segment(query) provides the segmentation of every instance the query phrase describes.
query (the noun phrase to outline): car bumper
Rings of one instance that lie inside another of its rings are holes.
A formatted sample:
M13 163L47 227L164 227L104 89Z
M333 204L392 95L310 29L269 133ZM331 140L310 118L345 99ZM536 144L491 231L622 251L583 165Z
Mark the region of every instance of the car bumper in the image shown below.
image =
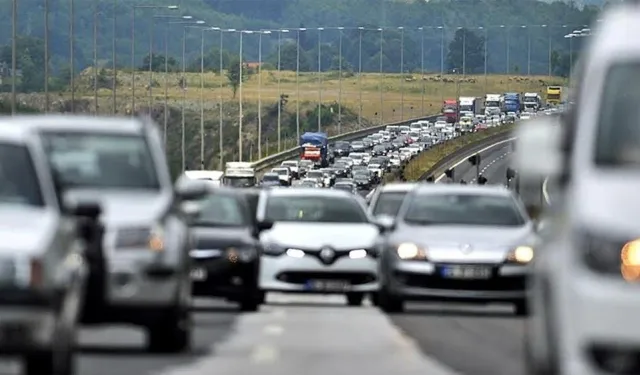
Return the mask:
M286 255L276 256L265 256L261 258L259 285L262 290L270 291L314 293L374 292L378 290L378 271L377 260L369 257L358 259L340 258L330 265L325 265L315 257L307 256L300 258L293 258ZM348 284L345 289L317 291L312 289L309 284L309 280L345 280Z
M574 270L559 285L558 293L554 296L555 306L559 308L555 316L559 316L559 320L555 322L561 333L559 342L562 346L561 350L566 361L562 361L564 373L571 375L616 373L604 371L602 358L615 353L629 355L637 361L634 370L628 373L640 373L640 364L637 359L640 355L640 328L637 324L637 313L640 309L640 297L637 284L630 284L612 277L604 277L593 274L585 270Z
M55 342L56 312L52 309L35 308L31 306L0 306L0 354L8 354L8 355L42 351L53 346Z
M198 259L192 259L191 278L193 284L191 293L195 296L224 297L231 298L242 295L248 292L254 292L257 288L257 282L259 266L259 258L232 261L223 257L218 258Z
M486 280L470 279L447 279L439 275L438 270L439 265L429 262L397 261L385 268L384 278L384 286L387 292L407 300L435 300L498 301L516 301L523 300L526 296L525 285L526 267L511 265L496 266L492 277Z

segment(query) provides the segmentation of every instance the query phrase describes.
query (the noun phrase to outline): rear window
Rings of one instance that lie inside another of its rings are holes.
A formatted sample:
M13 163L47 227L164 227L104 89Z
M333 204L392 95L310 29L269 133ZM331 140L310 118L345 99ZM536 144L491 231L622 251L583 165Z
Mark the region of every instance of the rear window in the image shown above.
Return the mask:
M398 213L404 199L407 193L405 192L382 192L379 196L372 211L373 215L376 216L385 215L395 217Z

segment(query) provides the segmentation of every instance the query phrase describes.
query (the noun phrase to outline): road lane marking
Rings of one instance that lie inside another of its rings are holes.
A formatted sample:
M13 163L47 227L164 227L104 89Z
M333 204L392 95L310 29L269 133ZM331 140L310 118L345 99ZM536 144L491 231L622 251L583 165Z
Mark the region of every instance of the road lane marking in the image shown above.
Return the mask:
M548 185L549 177L546 177L543 182L542 187L542 193L546 204L550 205L550 198L548 192Z
M514 141L517 137L513 137L493 144L488 146L483 149L476 151L466 156L460 160L448 169L452 169L457 167L463 163L466 162L469 157L473 155L482 153L487 151L500 145ZM436 178L434 182L438 182L446 177L444 173L442 174Z
M283 334L284 330L285 329L281 326L277 325L268 325L264 327L263 332L264 334L274 336L279 336Z
M251 355L251 361L255 363L271 363L276 362L279 358L279 351L274 346L270 345L260 345L255 347Z

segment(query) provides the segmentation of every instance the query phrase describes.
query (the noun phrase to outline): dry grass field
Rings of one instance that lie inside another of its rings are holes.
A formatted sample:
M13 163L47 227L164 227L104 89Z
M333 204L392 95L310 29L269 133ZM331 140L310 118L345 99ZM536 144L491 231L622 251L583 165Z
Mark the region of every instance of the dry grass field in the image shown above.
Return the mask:
M546 85L560 85L564 83L563 78L542 76L517 76L495 75L481 76L426 75L422 77L418 74L390 74L364 73L361 78L356 75L339 79L338 72L316 73L300 73L296 81L296 72L263 70L261 74L251 74L242 86L243 103L257 103L259 99L266 105L275 103L281 94L288 95L287 111L295 111L295 101L308 102L339 103L357 113L361 104L363 117L374 123L399 121L439 112L443 99L464 96L483 96L488 93L519 92L537 92L544 94ZM165 81L170 104L181 103L184 94L188 108L199 110L201 86L207 112L216 108L218 101L238 103L239 94L234 97L226 76L213 73L186 73L187 89L184 93L178 84L182 73L153 73L153 99L155 103L164 101ZM149 102L149 73L137 72L135 76L136 103L146 106ZM118 97L126 103L131 103L132 77L131 72L118 72L119 84ZM92 74L89 69L82 74L78 87L80 97L90 98L93 94L88 83ZM112 90L102 89L98 92L102 102L110 97Z

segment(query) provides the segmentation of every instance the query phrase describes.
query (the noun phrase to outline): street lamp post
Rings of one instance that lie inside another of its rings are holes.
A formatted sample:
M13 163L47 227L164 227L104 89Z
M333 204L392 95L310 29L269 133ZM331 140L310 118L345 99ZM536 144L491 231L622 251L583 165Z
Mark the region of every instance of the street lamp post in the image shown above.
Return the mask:
M297 36L296 59L296 139L300 139L300 89L299 85L300 63L300 32L303 32L307 30L306 28L297 28Z
M531 27L527 25L522 25L521 28L525 29L527 32L527 75L529 76L531 73Z
M442 76L444 75L444 49L445 29L444 25L442 26L438 26L437 29L440 29L441 33L440 38L440 66L441 90L440 88L441 96L441 102L445 101L444 100L445 92L444 87L445 89L445 84L444 80Z
M74 59L75 61L74 51L75 47L74 42L75 38L74 31L75 16L74 7L74 0L69 0L69 35L70 57L70 78L71 98L71 102L70 104L72 113L75 113L75 84L74 80L75 72L75 68Z
M16 115L17 105L17 96L16 89L17 79L16 75L17 65L17 46L16 42L17 34L17 4L18 0L13 0L12 3L12 41L11 47L12 51L11 74L12 78L11 85L12 94L11 95L11 111L12 115Z
M402 122L404 119L404 93L405 89L404 68L404 27L398 27L401 33L400 54L400 64L401 86L401 103L400 116Z
M322 27L317 27L318 35L318 62L317 60L318 66L318 107L317 120L318 132L321 132L322 128L321 118L322 108L322 84L321 61L321 35L324 28Z
M342 58L343 36L344 27L338 27L339 37L339 82L338 105L338 134L341 134L342 116Z
M484 30L484 48L483 52L484 62L484 90L485 96L487 95L488 87L488 27L479 27L479 29Z
M262 115L261 111L262 107L261 93L262 85L262 39L263 35L267 35L271 34L271 31L267 30L258 31L259 35L258 68L258 140L257 148L258 152L258 159L262 158Z
M112 113L114 116L117 112L117 57L116 44L117 36L116 38L117 26L117 0L113 0L112 9L112 49L111 53L112 63ZM48 106L48 99L47 104Z
M254 31L246 30L240 30L239 57L239 83L238 88L239 112L238 116L239 120L238 133L239 157L239 161L242 162L243 160L243 140L242 136L243 128L243 94L242 90L243 84L243 34L252 34Z
M421 93L421 115L422 117L425 113L425 91L424 68L424 53L425 41L424 28L419 26L418 30L420 31L421 37L421 80L422 84Z
M358 75L359 97L358 122L359 129L362 125L362 111L363 107L362 84L362 34L365 27L358 27L359 35L359 40L358 45L359 43L358 62Z
M132 116L135 116L135 79L136 75L135 60L135 29L136 9L164 9L175 10L179 9L179 5L165 5L161 6L153 5L133 5L131 15L131 50L132 90L131 112ZM153 33L153 30L150 31Z
M282 33L287 33L290 31L286 29L279 29L278 32L277 68L277 72L278 78L277 77L278 97L278 101L277 124L277 148L278 152L281 152L281 121L282 101L280 96L282 95L281 90L281 53L282 37Z
M98 0L93 0L93 34L92 36L93 42L93 93L94 107L95 115L98 115L98 58L97 49L98 27Z
M384 28L377 28L380 33L380 38L379 45L380 49L379 64L380 82L379 86L380 104L380 125L383 125L384 121L384 102L383 85L384 81L383 66L383 55L384 33Z
M462 30L463 43L462 44L462 73L463 77L466 76L466 28L461 28Z
M202 27L201 30L200 62L200 129L200 146L201 170L205 170L205 137L204 114L204 35L205 31L220 30L220 27Z
M223 82L224 81L220 80L219 93L219 101L218 105L219 109L219 170L223 170L224 160L224 149L223 134L224 136L223 127L224 123L223 118L223 101L222 94L224 86ZM223 40L224 32L235 32L235 29L221 29L219 36L219 72L222 77L224 67L223 60Z

